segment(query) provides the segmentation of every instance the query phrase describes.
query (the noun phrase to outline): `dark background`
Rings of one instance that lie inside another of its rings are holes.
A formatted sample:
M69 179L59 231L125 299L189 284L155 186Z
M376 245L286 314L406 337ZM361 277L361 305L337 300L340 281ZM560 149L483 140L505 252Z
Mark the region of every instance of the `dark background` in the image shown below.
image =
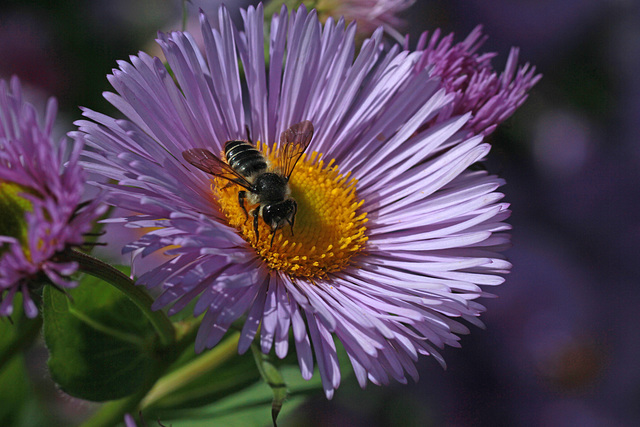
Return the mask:
M416 384L377 387L370 384L363 392L352 379L346 379L330 403L321 395L307 403L288 424L352 426L623 426L640 425L640 315L639 260L640 221L640 6L636 1L558 0L456 0L452 1L420 1L404 15L410 19L407 30L415 41L420 32L441 27L445 34L454 30L459 42L479 23L490 37L482 50L499 52L493 66L501 71L511 46L521 47L521 62L532 62L544 76L522 108L489 138L494 147L486 167L508 181L503 190L512 206L513 248L507 253L514 267L505 284L492 290L498 298L484 300L486 330L476 329L462 340L462 349L445 349L446 372L433 359L420 360L421 380ZM71 121L79 118L78 104L104 112L113 112L100 93L110 89L105 76L119 61L140 50L151 51L156 29L180 29L180 8L178 1L144 0L4 1L0 7L0 78L19 75L34 103L56 95L60 104L60 136L72 129ZM77 404L43 383L52 395L49 403L61 420L74 420L77 406L88 412L90 406ZM230 10L238 7L238 2L226 1ZM47 356L35 354L33 364ZM44 368L38 368L33 376L43 375ZM214 2L201 2L213 9Z

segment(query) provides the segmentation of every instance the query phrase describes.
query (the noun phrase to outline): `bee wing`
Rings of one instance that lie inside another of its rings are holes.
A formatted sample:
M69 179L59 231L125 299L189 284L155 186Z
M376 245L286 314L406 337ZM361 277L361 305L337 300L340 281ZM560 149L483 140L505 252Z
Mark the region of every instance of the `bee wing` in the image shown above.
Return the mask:
M310 121L307 120L293 125L282 133L280 139L280 146L283 147L281 154L278 159L278 167L284 176L288 179L300 158L307 148L313 136L314 130L313 124Z
M182 152L184 159L192 165L201 170L212 175L226 179L248 189L249 189L251 185L246 179L231 168L228 164L206 149L200 148L196 148L192 149L189 149ZM230 179L229 174L234 177Z

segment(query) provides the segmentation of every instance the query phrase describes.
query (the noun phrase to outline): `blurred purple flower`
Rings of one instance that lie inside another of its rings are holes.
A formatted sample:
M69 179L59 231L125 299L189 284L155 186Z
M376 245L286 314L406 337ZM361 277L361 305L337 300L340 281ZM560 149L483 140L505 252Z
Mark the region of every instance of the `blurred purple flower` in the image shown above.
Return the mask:
M137 425L134 418L128 413L124 415L124 421L125 427L137 427Z
M65 160L66 140L62 140L59 145L54 144L51 135L57 108L57 104L54 98L49 99L44 124L39 124L35 108L30 104L23 101L20 81L14 77L8 86L5 81L0 81L0 202L2 219L0 227L0 315L9 316L13 309L13 298L16 292L22 292L25 312L28 317L36 317L37 309L29 293L29 284L42 273L58 287L72 287L76 284L67 277L78 269L75 263L57 259L56 254L69 246L80 245L84 242L83 234L91 230L91 222L103 211L97 202L81 203L84 187L84 173L78 162L82 146L78 143L72 143L67 165L63 166Z
M35 85L48 93L58 93L66 91L68 87L69 77L60 58L64 56L57 41L50 21L48 21L45 14L28 13L28 7L19 12L9 12L2 10L0 14L0 58L0 76L4 77L18 74L26 85Z
M482 171L466 170L490 150L479 135L467 138L468 113L420 130L456 97L442 89L438 79L429 78L430 69L415 70L425 53L382 48L380 27L363 45L354 60L356 26L328 18L325 25L303 7L288 15L286 9L272 18L269 48L269 70L266 74L262 6L243 11L244 32L238 32L223 7L213 21L200 17L205 46L202 54L189 33L160 34L159 41L176 81L161 61L142 53L122 63L108 78L119 94L107 93L106 98L130 119L121 121L86 109L76 137L85 139L93 150L84 152L88 168L118 182L107 186L109 203L141 214L114 220L135 228L158 227L124 248L143 256L169 247L174 258L139 278L139 283L163 289L154 308L170 305L169 314L175 314L197 298L193 315L205 314L196 341L197 352L217 345L233 322L246 314L238 351L246 351L260 328L260 349L284 357L287 353L291 328L303 378L313 376L313 351L328 398L341 383L334 335L344 345L360 385L407 381L407 375L417 380L415 364L419 354L432 355L444 363L436 348L458 345L459 335L469 330L454 317L475 324L484 307L472 300L485 295L480 286L499 285L511 265L496 253L508 244L507 206L496 191L503 181ZM271 161L276 161L278 136L291 125L309 119L316 129L310 146L288 182L299 207L295 220L295 236L288 227L278 230L271 245L271 229L260 219L258 237L238 204L238 186L202 173L183 160L184 150L203 147L220 154L225 141L245 138L247 128ZM237 59L242 61L249 100L244 99Z
M470 112L474 115L464 127L472 134L488 135L501 123L513 114L518 107L526 100L529 91L541 78L541 74L535 74L535 67L531 67L528 63L517 68L519 52L518 48L512 48L508 57L505 69L499 76L490 64L496 53L476 53L488 38L482 35L482 29L479 25L461 43L453 44L454 33L441 38L438 29L429 37L427 32L423 33L418 42L417 50L425 52L416 67L419 71L426 68L431 70L431 75L440 77L447 92L455 95L454 101L440 111L436 121L438 123L448 120L452 117Z

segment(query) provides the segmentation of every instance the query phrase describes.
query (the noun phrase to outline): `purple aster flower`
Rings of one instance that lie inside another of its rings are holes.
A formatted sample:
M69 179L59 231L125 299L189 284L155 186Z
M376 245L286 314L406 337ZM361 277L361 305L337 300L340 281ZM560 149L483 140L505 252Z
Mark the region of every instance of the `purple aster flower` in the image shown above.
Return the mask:
M519 48L511 48L504 71L499 76L494 70L490 61L497 53L476 53L488 37L482 35L482 27L478 26L461 43L453 44L454 33L440 39L440 31L436 30L429 38L425 31L419 39L417 50L425 52L417 65L417 69L430 68L433 76L439 76L448 93L454 94L454 101L440 111L434 123L444 122L454 116L470 112L474 115L464 126L470 133L488 135L501 123L513 114L516 109L525 101L531 88L543 77L535 72L535 68L528 64L518 67Z
M9 316L13 309L13 298L16 292L22 292L25 312L28 317L35 317L38 309L29 294L30 283L39 282L42 274L58 287L71 287L76 285L68 276L76 271L77 265L59 258L57 254L70 246L84 244L83 234L89 232L92 226L91 222L104 211L97 202L81 203L85 180L83 169L79 166L78 161L82 147L80 143L71 143L69 153L65 153L67 141L63 140L58 144L53 143L52 132L57 106L55 99L51 98L48 103L44 123L39 123L35 108L23 100L19 80L14 77L8 86L5 81L0 81L0 197L1 217L0 234L0 315Z
M496 253L508 244L507 206L496 191L503 181L482 171L469 171L469 166L486 156L490 148L479 136L468 137L465 126L472 117L469 112L432 125L434 118L455 99L426 68L415 71L425 53L382 48L380 27L355 55L355 25L329 19L323 24L303 7L288 15L286 8L272 18L267 71L265 61L262 6L243 11L244 31L235 29L224 7L213 20L200 16L205 49L200 51L189 33L160 34L158 39L175 79L160 60L141 53L124 62L108 78L118 93L104 94L129 120L118 120L87 109L77 136L94 149L84 152L87 167L118 183L106 184L109 203L140 214L117 219L133 228L157 227L123 249L143 256L171 246L172 259L139 277L139 283L161 290L154 308L169 306L169 314L177 313L195 299L194 316L205 314L196 339L196 351L216 346L233 322L246 315L238 349L244 353L257 335L263 353L274 349L278 358L288 354L290 329L303 378L312 377L314 353L326 395L330 398L341 381L334 337L345 347L360 385L417 379L416 361L420 354L432 355L444 364L437 348L458 345L458 334L469 332L461 321L478 324L483 307L474 300L485 294L481 287L501 284L511 265ZM251 140L273 166L281 163L290 141L309 129L308 120L315 130L308 148L299 160L287 185L297 205L294 225L284 220L275 231L258 215L254 225L250 200L239 203L239 190L254 195L239 176L207 175L184 159L199 153L203 170L215 171L227 140ZM240 79L238 60L242 62L246 79Z

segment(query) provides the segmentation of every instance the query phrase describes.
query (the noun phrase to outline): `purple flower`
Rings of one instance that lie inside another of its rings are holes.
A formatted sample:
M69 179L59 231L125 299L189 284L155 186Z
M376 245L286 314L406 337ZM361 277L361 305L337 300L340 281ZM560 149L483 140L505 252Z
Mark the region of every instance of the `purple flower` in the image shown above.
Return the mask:
M128 413L124 415L124 421L125 427L137 427L137 425L134 418Z
M43 274L58 287L71 287L76 285L68 276L76 271L77 264L58 259L57 254L69 246L80 245L84 242L83 233L90 231L93 220L104 210L96 203L81 203L85 180L83 169L79 166L78 161L82 146L77 143L71 144L67 164L65 160L66 139L55 145L52 139L52 132L57 106L55 99L51 98L48 103L44 123L39 123L35 108L30 104L23 101L19 80L13 77L8 88L6 81L0 81L0 197L1 216L0 235L0 315L9 316L13 309L13 298L16 292L22 292L25 312L28 317L35 317L38 309L29 294L30 284L40 282Z
M440 77L448 93L454 94L454 101L440 111L434 123L441 123L455 116L471 112L473 116L464 126L470 133L488 135L501 123L513 114L516 109L525 101L531 88L543 77L535 72L535 67L531 67L528 63L517 68L519 53L519 49L515 48L511 49L504 71L499 76L491 65L491 60L497 53L476 53L488 37L482 35L482 29L479 25L461 43L453 44L454 33L440 39L440 31L436 30L429 39L427 32L423 33L418 43L417 50L424 52L416 67L419 71L425 68L431 69L431 75Z
M420 354L432 355L444 363L437 349L446 345L459 346L457 334L469 332L460 320L476 324L483 307L473 300L485 294L481 287L501 284L511 265L496 253L508 244L507 205L496 190L503 181L482 171L469 171L469 166L486 156L490 148L479 136L466 137L469 112L420 130L454 100L426 68L415 71L425 53L382 48L380 27L355 55L355 25L328 18L325 25L303 7L288 15L285 9L273 18L269 43L269 66L265 73L262 6L243 11L244 31L235 29L224 7L213 20L200 17L205 49L201 53L189 33L160 34L159 39L173 76L161 61L142 53L119 65L108 78L118 94L106 93L105 97L129 118L121 121L86 109L77 138L84 138L93 150L84 152L87 167L118 183L107 185L109 203L140 214L118 219L133 228L157 227L123 249L144 256L171 246L172 259L139 277L139 283L162 290L154 308L169 306L169 314L177 313L195 299L194 316L205 314L196 341L197 352L217 345L232 323L245 315L238 351L245 352L258 333L261 351L287 355L291 329L303 378L312 377L314 355L328 398L341 383L334 337L344 345L361 386L418 378L415 362ZM316 129L309 147L292 174L288 185L298 206L294 227L287 224L274 232L259 216L255 233L250 206L238 204L240 186L198 170L182 158L186 149L203 148L220 157L226 141L251 138L273 165L284 148L278 145L282 131L308 119ZM242 62L246 80L240 78L238 60Z

